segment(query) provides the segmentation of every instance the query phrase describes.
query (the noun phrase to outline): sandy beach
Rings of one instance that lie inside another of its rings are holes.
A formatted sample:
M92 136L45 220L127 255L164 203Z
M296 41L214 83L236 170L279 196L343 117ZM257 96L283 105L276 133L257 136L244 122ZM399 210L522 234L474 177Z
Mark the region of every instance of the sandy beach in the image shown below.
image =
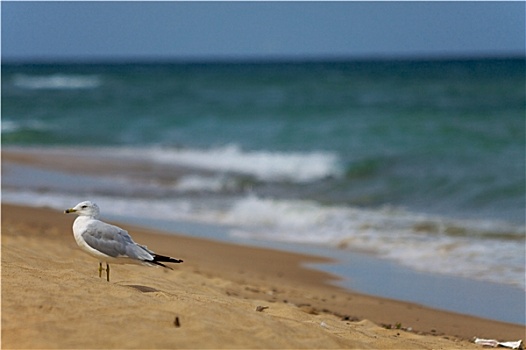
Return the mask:
M323 262L321 258L284 252L228 244L147 230L122 224L137 241L160 253L184 259L184 263L171 270L131 265L112 265L112 282L98 277L98 262L79 250L70 232L74 217L46 208L32 208L2 204L2 348L30 348L314 348L427 349L482 348L468 341L474 336L507 340L524 339L525 327L426 308L418 305L353 293L327 284L334 276L302 267L305 262Z

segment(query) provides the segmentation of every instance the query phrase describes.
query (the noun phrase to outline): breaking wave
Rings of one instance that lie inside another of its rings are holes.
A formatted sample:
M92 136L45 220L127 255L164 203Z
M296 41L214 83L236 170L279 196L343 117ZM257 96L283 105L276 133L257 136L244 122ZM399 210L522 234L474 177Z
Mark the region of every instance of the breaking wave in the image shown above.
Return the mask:
M145 158L158 163L178 165L207 171L223 173L235 173L243 175L252 176L261 181L286 181L302 183L319 180L324 178L342 176L342 171L338 157L335 153L321 151L308 153L296 152L250 151L245 151L236 145L228 145L223 147L204 149L181 149L163 148L135 149L125 148L114 151L121 156ZM193 181L193 185L197 185L197 181Z

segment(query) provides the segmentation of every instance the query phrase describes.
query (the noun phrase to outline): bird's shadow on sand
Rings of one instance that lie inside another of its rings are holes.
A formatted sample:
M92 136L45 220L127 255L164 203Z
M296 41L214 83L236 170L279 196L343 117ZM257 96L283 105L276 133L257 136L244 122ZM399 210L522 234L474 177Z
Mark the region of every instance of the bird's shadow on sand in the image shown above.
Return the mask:
M160 290L151 287L140 285L127 285L125 286L133 288L141 292L145 293L156 292L160 292Z

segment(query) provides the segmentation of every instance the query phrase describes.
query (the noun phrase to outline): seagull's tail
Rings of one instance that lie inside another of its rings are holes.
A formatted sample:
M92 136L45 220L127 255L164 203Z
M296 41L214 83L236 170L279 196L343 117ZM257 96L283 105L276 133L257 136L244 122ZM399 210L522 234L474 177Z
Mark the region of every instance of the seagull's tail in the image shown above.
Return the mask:
M161 262L177 263L181 263L184 261L183 260L161 255L156 254L152 256L155 258L151 261L147 261L150 263L161 266L167 268L168 268L172 269Z

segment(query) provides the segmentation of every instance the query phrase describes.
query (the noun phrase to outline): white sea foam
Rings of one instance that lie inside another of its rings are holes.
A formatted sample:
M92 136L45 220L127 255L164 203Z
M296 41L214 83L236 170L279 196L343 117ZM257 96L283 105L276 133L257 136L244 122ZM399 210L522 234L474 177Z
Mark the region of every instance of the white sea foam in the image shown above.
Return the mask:
M45 130L50 129L51 126L43 122L36 120L30 120L16 121L7 119L3 119L1 125L1 132L6 134L16 132L23 129L40 130Z
M318 180L331 176L341 176L341 169L337 155L329 152L283 152L261 151L245 151L235 144L227 146L207 149L173 149L169 148L131 149L123 149L116 151L120 156L141 157L159 163L179 165L213 172L236 173L243 175L252 176L259 180L266 181L279 181L306 182Z
M253 239L318 244L372 253L380 257L392 260L418 270L481 279L524 287L524 252L524 227L517 227L491 221L480 222L453 220L411 213L399 209L387 208L374 210L332 206L326 207L314 202L265 199L249 196L236 202L227 213L213 219L237 227L233 234L239 237Z
M100 77L96 75L74 75L58 74L38 76L30 75L24 75L20 74L14 76L13 83L16 87L27 89L90 89L99 87L102 83L102 81Z
M225 175L230 174L253 177L257 180L270 182L277 181L285 181L293 183L306 183L323 179L329 177L340 177L343 173L343 167L339 158L335 153L322 151L310 152L245 151L236 145L228 145L221 147L202 149L181 149L160 147L140 148L125 147L119 148L58 148L42 150L36 149L30 149L34 154L50 152L59 155L92 156L103 156L109 159L116 158L157 164L170 165L189 168L211 174L206 176L194 175L181 179L175 187L182 190L187 189L198 190L201 184L206 189L218 189L220 185L228 188L233 185ZM12 148L12 153L17 150Z
M524 227L517 227L491 221L478 222L454 220L407 212L396 208L364 209L341 206L324 206L312 201L266 199L251 195L240 198L206 199L175 198L152 199L96 196L96 200L108 215L134 216L148 219L189 221L225 227L233 238L243 239L321 245L336 248L366 252L421 271L472 278L524 287L525 265ZM39 206L44 205L62 209L79 200L79 195L3 190L3 201L21 204ZM193 179L183 186L194 187L191 181L202 181Z
M235 185L234 180L228 178L223 176L208 176L192 175L188 175L183 177L176 183L174 187L177 191L186 192L198 192L202 191L209 192L219 192L223 190L235 189Z
M21 126L20 124L13 121L5 120L3 120L1 124L1 131L2 133L6 133L15 132L21 128Z

